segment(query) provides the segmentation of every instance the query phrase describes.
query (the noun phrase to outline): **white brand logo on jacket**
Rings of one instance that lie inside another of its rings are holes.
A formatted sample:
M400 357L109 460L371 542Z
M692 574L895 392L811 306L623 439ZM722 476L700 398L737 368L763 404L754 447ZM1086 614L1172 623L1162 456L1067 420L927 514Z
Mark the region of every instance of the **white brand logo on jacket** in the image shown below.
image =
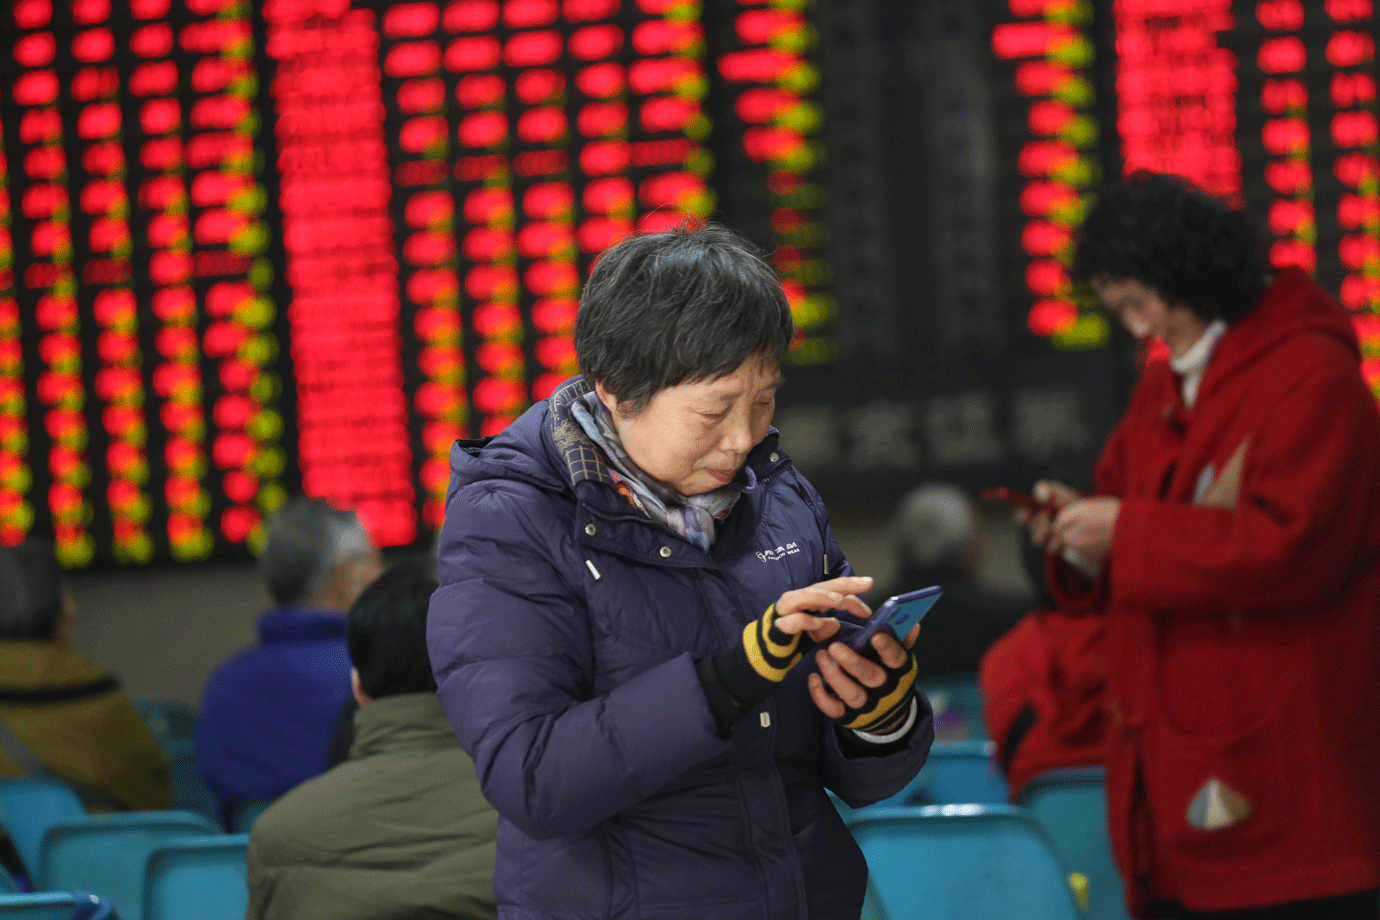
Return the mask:
M792 542L785 545L763 551L758 551L756 554L761 561L778 561L782 559L786 556L799 553L801 550L797 543Z

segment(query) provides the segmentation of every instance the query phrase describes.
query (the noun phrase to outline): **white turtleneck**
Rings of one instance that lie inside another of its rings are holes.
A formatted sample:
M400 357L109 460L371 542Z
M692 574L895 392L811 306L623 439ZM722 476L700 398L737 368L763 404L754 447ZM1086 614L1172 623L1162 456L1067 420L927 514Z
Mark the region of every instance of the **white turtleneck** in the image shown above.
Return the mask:
M1181 393L1185 406L1191 408L1195 402L1198 388L1215 346L1228 327L1226 322L1219 317L1208 325L1200 339L1183 354L1177 357L1170 356L1169 362L1172 370L1182 378Z

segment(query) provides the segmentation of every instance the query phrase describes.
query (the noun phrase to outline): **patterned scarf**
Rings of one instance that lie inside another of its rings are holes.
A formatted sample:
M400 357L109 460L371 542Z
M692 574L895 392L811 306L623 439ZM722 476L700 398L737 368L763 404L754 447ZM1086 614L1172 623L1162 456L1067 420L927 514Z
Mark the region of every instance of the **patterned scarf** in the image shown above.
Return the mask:
M709 493L693 496L684 496L649 477L632 462L618 436L610 412L591 390L570 403L570 413L591 440L604 451L609 461L609 473L620 495L649 518L665 525L678 535L707 552L717 539L716 522L724 520L742 494L753 490L758 483L754 472L746 465L732 482Z

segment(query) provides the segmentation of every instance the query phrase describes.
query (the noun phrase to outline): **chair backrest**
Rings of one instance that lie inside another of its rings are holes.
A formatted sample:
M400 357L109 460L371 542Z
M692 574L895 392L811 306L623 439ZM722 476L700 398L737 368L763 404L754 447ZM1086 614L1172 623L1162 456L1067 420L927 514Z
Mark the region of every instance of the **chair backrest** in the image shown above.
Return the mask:
M0 826L4 827L32 879L37 872L44 834L51 825L62 821L78 820L85 817L86 812L74 791L56 778L31 776L0 779Z
M1105 781L1105 773L1102 767L1055 769L1038 775L1027 783L1018 796L1018 803L1031 811L1049 833L1064 860L1072 871L1080 872L1088 878L1089 899L1088 914L1091 920L1127 920L1122 882L1112 856L1107 827Z
M231 817L231 830L235 833L249 833L255 820L275 802L277 797L245 798L234 805Z
M247 833L209 838L197 838L175 841L159 847L150 854L147 863L143 913L144 920L243 920L248 908L245 853L248 841Z
M7 868L0 867L0 894L9 894L20 893L20 889L14 878Z
M1067 873L1046 832L1027 811L1008 805L951 805L881 810L856 816L850 828L867 858L872 889L889 920L1006 920L1015 916L1027 920L1079 920L1081 915L1069 885Z
M989 739L982 715L982 701L976 674L963 673L928 677L919 681L920 688L930 702L935 714L936 737L942 740L963 740L980 741Z
M110 905L105 900L87 892L65 891L0 895L0 920L75 920L104 918L110 916Z
M91 891L109 900L122 920L141 920L145 870L149 854L162 844L184 837L213 835L221 833L213 823L201 815L182 811L134 812L92 816L82 821L59 823L48 829L44 839L36 887L47 889L79 888Z
M887 799L856 809L850 808L830 792L830 798L842 818L848 823L877 811L905 806L953 804L1006 804L1009 799L1005 780L992 759L993 741L953 742L935 741L932 746L925 766L902 790Z
M163 698L135 700L136 708L158 740L166 745L167 741L173 739L194 740L196 725L196 714L192 707L180 700Z
M993 760L994 744L990 741L936 741L932 746L925 766L904 792L903 805L972 804L1006 804L1009 800L1009 792L1005 779Z
M195 738L174 738L163 739L164 746L171 756L174 776L174 791L172 807L177 810L194 812L219 825L221 820L221 806L216 796L206 783L195 764Z

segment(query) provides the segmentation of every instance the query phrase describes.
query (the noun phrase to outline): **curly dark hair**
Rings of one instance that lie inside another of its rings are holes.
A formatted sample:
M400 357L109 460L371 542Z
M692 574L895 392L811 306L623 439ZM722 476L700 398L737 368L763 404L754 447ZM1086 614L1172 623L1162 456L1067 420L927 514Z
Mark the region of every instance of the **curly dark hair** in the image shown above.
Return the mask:
M1099 279L1137 281L1155 290L1167 303L1185 305L1208 322L1219 317L1231 324L1251 310L1267 285L1269 268L1261 238L1249 218L1239 209L1221 201L1179 176L1135 171L1102 192L1081 225L1070 272L1075 283L1086 296L1089 283Z

